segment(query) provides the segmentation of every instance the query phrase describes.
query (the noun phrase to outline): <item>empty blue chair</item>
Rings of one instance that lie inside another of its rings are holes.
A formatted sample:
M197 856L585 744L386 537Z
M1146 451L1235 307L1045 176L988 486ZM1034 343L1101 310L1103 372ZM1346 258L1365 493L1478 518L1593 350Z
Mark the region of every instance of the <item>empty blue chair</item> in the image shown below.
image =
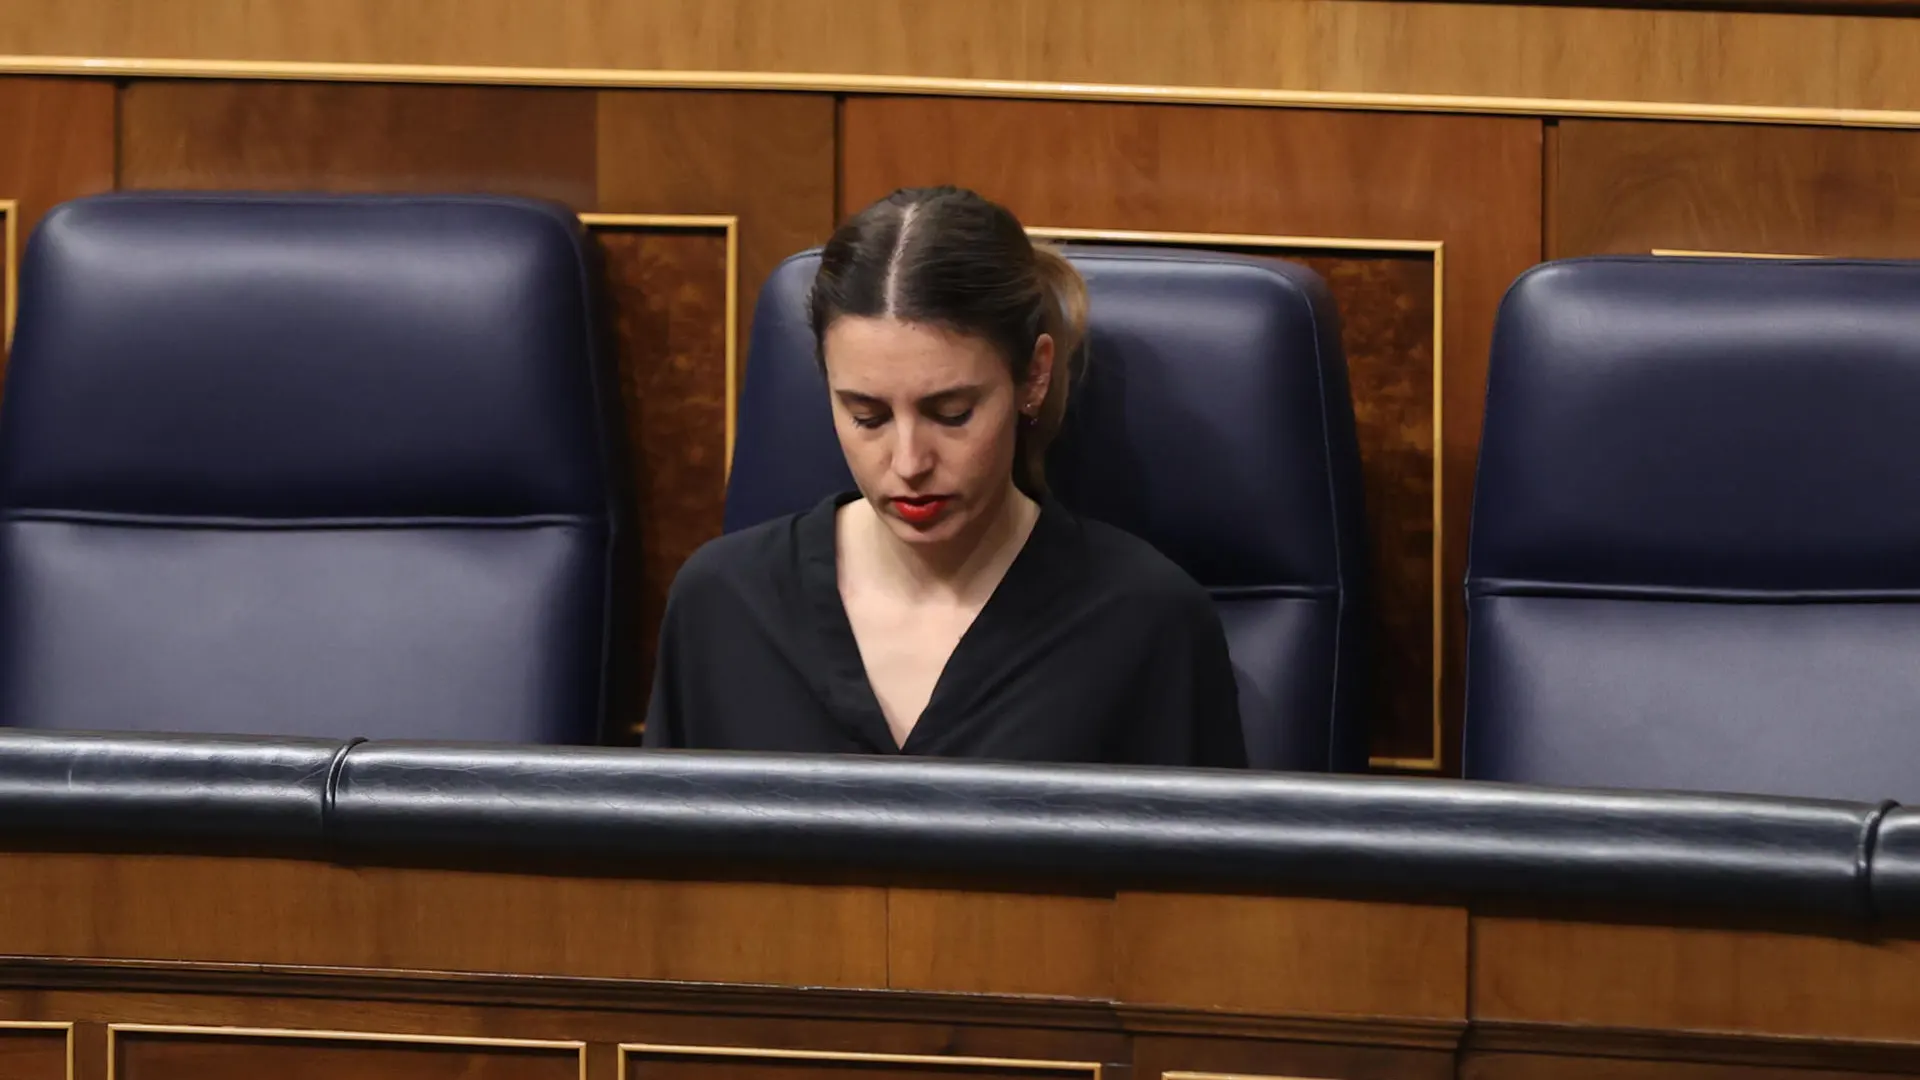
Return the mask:
M37 229L24 260L17 332L0 413L0 726L568 742L595 740L610 701L617 436L609 364L596 345L581 231L564 209L498 198L134 194L90 198L56 208Z
M1472 525L1468 590L1470 629L1465 768L1471 777L1514 781L1863 798L1920 797L1920 265L1901 263L1642 258L1578 259L1536 267L1514 284L1498 315Z
M1256 768L1312 770L1361 767L1365 759L1361 610L1365 555L1358 454L1336 310L1319 277L1298 265L1205 252L1085 248L1067 251L1087 280L1092 300L1089 363L1070 400L1067 422L1050 455L1050 483L1064 505L1148 540L1210 590L1219 608L1237 672L1249 761ZM828 494L854 487L834 432L827 391L807 324L807 295L819 266L817 251L787 259L770 277L756 309L726 510L728 531L812 507Z

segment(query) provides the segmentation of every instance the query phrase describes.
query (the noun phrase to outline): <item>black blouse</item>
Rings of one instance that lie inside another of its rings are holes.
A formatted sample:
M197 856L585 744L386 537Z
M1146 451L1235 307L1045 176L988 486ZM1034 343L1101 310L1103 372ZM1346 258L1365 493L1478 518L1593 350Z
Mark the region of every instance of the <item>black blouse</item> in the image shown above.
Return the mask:
M835 510L858 496L849 492L824 501L812 510L716 539L700 549L680 570L669 594L644 739L646 746L810 753L898 753L1011 760L1245 767L1235 681L1220 621L1205 591L1150 545L1118 529L1076 517L1053 501L1045 502L1031 535L945 665L922 715L903 744L897 746L869 681L838 589Z

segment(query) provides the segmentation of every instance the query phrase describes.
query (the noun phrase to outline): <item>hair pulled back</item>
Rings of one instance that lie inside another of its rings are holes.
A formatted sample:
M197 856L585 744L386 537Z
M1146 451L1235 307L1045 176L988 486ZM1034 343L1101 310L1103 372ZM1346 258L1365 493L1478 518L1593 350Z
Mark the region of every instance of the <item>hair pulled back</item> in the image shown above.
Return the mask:
M810 297L810 322L819 359L824 363L823 341L828 328L841 317L886 317L934 326L990 341L1008 362L1016 386L1026 383L1037 339L1044 333L1053 338L1056 361L1039 414L1019 425L1013 481L1031 497L1046 493L1045 452L1060 429L1086 331L1088 298L1083 278L1057 250L1032 243L1021 223L1005 208L969 190L952 187L901 189L846 220L827 243Z

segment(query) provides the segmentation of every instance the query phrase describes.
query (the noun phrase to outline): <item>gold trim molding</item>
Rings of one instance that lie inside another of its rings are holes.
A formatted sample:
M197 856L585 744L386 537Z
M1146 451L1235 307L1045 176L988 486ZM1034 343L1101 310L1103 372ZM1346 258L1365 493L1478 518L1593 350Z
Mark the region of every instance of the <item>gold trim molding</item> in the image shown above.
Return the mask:
M1314 1078L1289 1075L1284 1077L1279 1075L1172 1071L1166 1071L1161 1074L1161 1080L1319 1080Z
M63 1035L65 1048L65 1072L66 1080L74 1080L76 1073L76 1042L73 1022L29 1021L0 1021L0 1032L11 1031L29 1031L58 1032Z
M0 252L0 284L5 290L3 310L0 314L0 343L11 346L17 313L19 260L18 235L20 214L18 200L0 198L0 242L5 247Z
M341 1043L378 1043L421 1046L560 1050L572 1051L577 1057L579 1080L587 1080L587 1043L580 1041L569 1041L409 1034L376 1032L123 1023L107 1025L107 1080L115 1080L118 1063L117 1037L122 1034L137 1035L209 1037L300 1042Z
M739 394L738 319L740 265L739 258L739 218L734 215L693 215L588 212L577 215L587 229L628 230L661 229L691 231L719 231L724 232L726 247L725 320L724 364L725 368L725 402L723 461L723 478L729 477L736 438Z
M778 1061L851 1064L856 1065L916 1065L955 1070L1023 1070L1083 1075L1090 1080L1102 1080L1103 1065L1090 1062L937 1055L802 1050L741 1046L715 1046L626 1043L619 1046L618 1079L629 1080L628 1061L634 1055L731 1060L756 1059Z
M1443 517L1444 261L1444 242L1436 240L1090 229L1031 226L1029 235L1052 241L1192 247L1219 249L1424 254L1432 259L1432 457L1431 626L1431 755L1427 758L1372 757L1370 767L1418 771L1439 771L1443 761L1445 602L1445 569L1443 561Z
M1146 103L1203 104L1398 112L1436 112L1597 119L1651 119L1908 129L1920 127L1920 110L1782 106L1538 97L1272 89L825 73L581 68L138 58L129 57L0 55L0 75L51 75L114 78L184 78L582 87L601 89L685 89L787 91L846 94L952 96Z
M1658 257L1727 258L1737 258L1794 261L1815 260L1827 258L1823 256L1792 254L1681 249L1652 249L1651 254Z

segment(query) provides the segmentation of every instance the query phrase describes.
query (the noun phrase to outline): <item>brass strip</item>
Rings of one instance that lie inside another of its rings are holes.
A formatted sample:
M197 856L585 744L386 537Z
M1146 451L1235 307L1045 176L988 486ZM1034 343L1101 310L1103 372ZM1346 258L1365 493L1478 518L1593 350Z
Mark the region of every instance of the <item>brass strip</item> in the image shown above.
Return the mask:
M1399 112L1433 112L1590 118L1657 119L1888 128L1920 128L1920 110L1871 109L1590 99L1055 82L1024 80L822 73L531 67L2 55L0 74L92 76L116 78L206 78L407 83L440 83L578 87L755 90L861 94L899 94L1150 103L1212 104Z
M1738 258L1784 260L1813 260L1827 258L1823 256L1791 254L1680 249L1653 249L1651 254L1655 256L1668 257L1723 258Z
M739 218L735 215L690 215L590 212L577 215L587 228L634 229L655 228L693 230L719 230L724 232L726 245L725 320L724 358L725 374L725 401L723 456L723 482L730 474L736 438L739 396L738 315L740 269L739 256Z
M4 244L4 251L0 251L0 285L5 291L4 313L0 313L0 343L11 346L17 313L18 273L19 254L18 249L19 205L15 199L0 199L0 222L4 222L4 228L0 230L0 244Z
M63 1033L65 1049L65 1072L66 1080L76 1080L76 1043L74 1022L33 1021L0 1021L0 1030L55 1031Z
M121 1034L176 1036L203 1036L254 1039L279 1039L304 1042L359 1042L409 1045L566 1050L574 1051L577 1057L580 1080L587 1080L587 1043L580 1041L544 1040L486 1037L423 1035L377 1032L124 1023L107 1025L107 1080L114 1080L118 1066L116 1038Z
M1426 758L1372 757L1370 767L1437 772L1443 764L1443 693L1445 607L1445 568L1442 560L1443 472L1444 300L1444 241L1432 240L1092 229L1030 226L1028 234L1046 240L1220 248L1260 248L1286 250L1425 253L1433 259L1433 296L1432 387L1433 409L1431 585L1432 614L1430 632L1432 663L1430 756Z
M1161 1074L1162 1080L1318 1080L1314 1078L1294 1076L1265 1075L1176 1071L1166 1071Z
M619 1046L618 1080L627 1080L629 1055L637 1054L676 1057L704 1057L728 1059L760 1059L865 1064L925 1065L943 1068L1008 1070L1019 1069L1084 1074L1092 1080L1102 1080L1103 1065L1091 1062L938 1055L803 1050L742 1046L711 1046L626 1043Z

